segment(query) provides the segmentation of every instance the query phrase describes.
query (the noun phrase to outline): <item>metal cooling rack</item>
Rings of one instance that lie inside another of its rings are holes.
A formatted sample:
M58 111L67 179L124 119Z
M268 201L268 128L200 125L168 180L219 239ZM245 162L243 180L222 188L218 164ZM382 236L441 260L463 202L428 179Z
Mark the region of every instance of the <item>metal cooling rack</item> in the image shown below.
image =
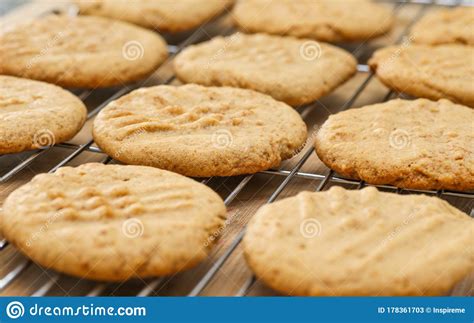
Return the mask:
M321 191L334 184L348 185L359 189L369 184L360 181L344 178L326 168L320 172L307 171L301 170L309 158L315 156L311 141L302 152L284 165L290 166L266 171L255 174L230 178L208 178L200 181L205 184L214 183L212 187L219 189L228 207L252 186L251 182L257 177L269 177L265 185L272 181L276 181L271 190L260 199L262 203L271 203L280 197L284 191L289 189L290 183L297 181L307 181L306 187L311 187L316 191ZM0 156L0 188L13 184L19 176L37 163L41 163L50 173L65 165L74 164L85 155L95 155L95 159L105 163L116 162L96 148L90 134L87 139L80 144L71 142L59 144L47 149L18 154L18 162L5 161L6 156ZM213 254L206 265L198 271L198 279L193 279L183 292L174 294L193 296L206 295L205 291L239 248L245 232L245 223L239 223L230 237L224 233L220 240L226 241L225 245ZM140 296L161 295L160 291L166 289L166 285L173 285L173 279L182 279L182 277L163 277L139 282L138 286L130 282L121 284L97 283L87 281L86 287L76 294L89 296L106 295L135 295ZM0 239L0 260L6 258L6 253L10 253L10 260L1 262L0 292L4 293L12 285L22 280L22 276L28 268L36 265L22 256L4 239ZM85 282L80 280L47 270L42 269L44 278L41 284L30 278L35 288L26 292L20 288L6 293L12 293L36 296L66 294L70 294L60 281L65 279L74 281L74 287ZM392 3L395 17L403 9L410 6L416 12L411 19L402 29L394 43L399 43L404 40L412 25L423 15L435 6L449 6L462 4L461 2L443 1L436 2L428 1L398 1ZM225 14L207 23L191 34L182 36L184 40L175 45L169 45L170 59L187 46L216 36L208 30L218 21L227 19ZM387 185L375 185L380 189L401 193L422 193L434 195L447 199L454 198L468 200L462 207L470 210L472 216L474 193L443 190L436 191L416 190L405 190ZM355 88L344 103L333 112L337 112L351 108L359 97L366 91L374 76L367 65L363 62L358 65L358 75L362 75L362 80ZM110 90L99 90L107 92L106 99L94 104L89 104L88 123L104 107L109 103L134 89L149 84L149 79L142 82ZM231 295L242 296L249 294L258 281L253 275L247 274ZM297 108L306 122L308 115L325 107L321 101ZM350 49L359 60L370 50L370 42ZM59 161L46 165L40 160L60 149L64 153ZM74 91L81 99L87 101L97 90ZM172 74L160 80L155 84L170 84L176 81ZM402 95L388 90L380 102ZM227 24L225 28L220 27L218 34L230 34L235 30ZM73 7L69 14L77 14ZM234 217L239 217L238 207ZM468 287L467 293L472 292L472 287ZM30 179L34 172L27 175Z

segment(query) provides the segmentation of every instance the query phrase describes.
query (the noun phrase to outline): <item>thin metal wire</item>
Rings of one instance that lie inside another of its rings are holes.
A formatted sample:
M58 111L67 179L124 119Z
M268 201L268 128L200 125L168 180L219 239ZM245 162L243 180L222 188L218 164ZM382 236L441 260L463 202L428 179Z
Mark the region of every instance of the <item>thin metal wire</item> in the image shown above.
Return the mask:
M371 72L370 71L370 67L366 64L358 64L357 67L357 71L363 73Z
M155 279L138 293L137 295L138 297L142 297L149 296L165 279L164 277L160 277L160 278Z
M464 192L456 191L444 190L442 195L448 196L464 198L474 199L474 192ZM335 183L357 185L361 182L353 179L344 178L334 175L333 175L330 181ZM325 178L325 175L312 173L302 172L297 172L296 177L309 179L316 180L321 180ZM287 170L267 170L260 173L272 175L286 176L291 172ZM416 193L435 194L438 192L433 190L407 189L404 191ZM381 185L367 184L366 182L365 186L371 186L384 189L388 189L397 190L397 188L393 186L389 185Z
M41 296L45 296L52 287L56 284L60 277L60 275L56 273L51 273L50 275L49 273L49 278L47 282L31 295L32 296L40 297Z
M107 285L105 284L98 284L85 296L89 297L93 297L101 295L106 288Z
M4 183L10 179L17 173L32 163L35 159L39 157L47 151L47 149L46 149L35 152L26 159L17 165L1 177L0 178L0 183Z
M1 239L0 242L0 251L1 251L8 246L9 243L8 242L6 239Z
M12 283L15 278L32 263L27 259L22 259L18 265L6 275L0 279L0 291L4 290L10 283Z

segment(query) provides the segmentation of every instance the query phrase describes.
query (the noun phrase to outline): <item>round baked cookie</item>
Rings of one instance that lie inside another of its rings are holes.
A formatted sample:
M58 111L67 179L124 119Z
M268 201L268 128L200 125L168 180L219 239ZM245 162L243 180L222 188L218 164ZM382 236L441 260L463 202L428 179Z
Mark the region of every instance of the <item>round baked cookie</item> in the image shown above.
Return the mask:
M327 166L344 176L365 181L372 184L391 184L402 188L469 190L474 189L474 136L473 128L474 110L464 106L455 104L447 100L431 101L424 99L410 101L397 99L384 103L367 106L357 109L352 109L330 116L320 129L316 137L315 145L318 156Z
M358 0L341 1L327 0L276 0L239 0L232 11L235 22L244 32L263 32L271 34L284 35L321 40L331 42L367 40L385 33L392 27L393 19L390 10L381 5L372 3L372 1Z
M176 32L188 30L199 26L218 14L231 4L232 0L181 0L177 1L163 0L140 0L136 1L124 0L76 0L82 14L91 15L103 16L126 21L135 24L148 28L158 29L162 31Z
M193 267L207 256L226 217L226 209L220 197L208 187L180 175L150 167L136 166L108 165L93 163L74 168L65 166L53 174L41 174L34 177L32 181L16 190L6 199L0 218L1 227L5 238L35 262L45 267L83 278L108 281L121 281L138 277L142 278L172 274Z
M474 57L474 47L462 45L441 45L437 46L417 45L402 45L387 47L376 51L369 63L379 79L387 86L399 92L403 92L416 97L423 97L434 100L445 98L455 102L474 107L474 93L473 89L474 79L474 65L470 58Z
M474 220L439 198L422 195L400 195L380 192L371 187L360 190L346 190L340 187L333 187L327 192L302 192L295 196L261 207L250 221L244 239L244 251L247 262L258 278L274 289L284 294L306 296L379 296L384 295L403 296L413 295L422 296L447 294L451 288L474 270L474 253L471 247L474 243Z
M218 88L195 85L173 86L163 85L136 90L111 103L102 110L94 121L93 133L95 142L106 153L115 159L128 164L147 165L169 170L185 175L196 177L227 176L252 173L278 166L282 160L292 157L304 143L306 139L306 126L297 112L286 104L277 101L266 95L249 90L225 87Z
M27 150L45 148L70 139L80 130L86 119L87 110L81 100L69 92L51 84L25 79L0 75L0 154L14 153Z
M216 37L206 42L188 47L178 55L174 61L174 68L179 79L188 83L196 83L209 86L231 86L251 89L264 93L293 106L309 103L329 93L352 76L356 71L356 61L354 57L342 49L330 45L309 40L261 34L248 35L237 33L227 37Z
M99 17L89 17L83 16L75 17L51 15L20 25L0 36L0 74L5 74L39 80L60 85L66 87L78 87L85 88L108 87L138 80L152 73L167 58L167 47L163 39L156 33L127 23Z
M417 23L413 27L411 31L410 38L416 43L433 45L446 44L452 44L452 43L468 45L474 45L474 8L470 7L459 7L451 9L439 9L427 14Z

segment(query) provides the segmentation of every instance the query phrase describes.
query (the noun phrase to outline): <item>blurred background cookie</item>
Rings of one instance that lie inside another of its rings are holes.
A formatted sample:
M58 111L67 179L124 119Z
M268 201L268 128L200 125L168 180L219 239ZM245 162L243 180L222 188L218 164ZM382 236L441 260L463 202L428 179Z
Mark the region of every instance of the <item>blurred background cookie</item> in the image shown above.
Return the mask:
M234 1L230 0L180 0L176 1L164 0L156 0L152 1L142 0L74 0L79 5L80 13L87 15L97 15L125 21L148 28L171 32L176 32L188 30L196 27L204 23L222 11Z
M81 128L85 122L87 111L82 101L71 93L57 86L37 81L8 76L0 76L0 154L14 153L26 150L45 148L71 139Z
M398 92L409 94L416 97L422 97L434 100L445 98L455 102L474 107L474 65L472 59L474 55L474 47L461 45L444 45L434 46L405 44L396 46L391 46L377 50L369 61L369 65L375 72L378 78L388 87Z
M237 33L227 37L215 37L209 41L188 47L179 54L174 61L175 71L179 79L187 83L196 83L209 86L231 86L251 89L270 95L278 100L294 106L309 103L329 93L356 73L356 60L351 54L335 46L310 40L260 34L249 35Z
M166 43L158 34L130 24L100 17L75 17L50 15L25 24L20 24L0 36L0 74L6 74L44 81L60 85L64 87L77 87L90 88L114 86L138 80L152 73L167 57Z
M474 45L474 8L470 7L457 7L459 8L447 9L440 9L430 12L414 25L411 31L409 38L416 43L434 45L456 43L454 44Z
M385 33L391 28L393 21L391 11L382 5L363 0L315 0L240 0L236 3L233 13L233 17L238 27L244 32L263 32L272 34L293 36L331 42L352 41L364 41Z

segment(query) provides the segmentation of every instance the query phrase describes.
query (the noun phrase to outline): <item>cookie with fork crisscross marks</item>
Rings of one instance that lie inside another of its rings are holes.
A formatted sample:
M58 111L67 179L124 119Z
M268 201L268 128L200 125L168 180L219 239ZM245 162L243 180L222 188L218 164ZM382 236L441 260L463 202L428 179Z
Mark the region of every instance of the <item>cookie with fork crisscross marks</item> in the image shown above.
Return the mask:
M167 50L165 41L156 33L127 23L100 17L84 16L75 17L50 15L25 24L20 24L0 35L0 74L6 74L44 81L67 87L75 87L90 88L114 86L138 80L152 73L167 58Z
M375 72L378 78L389 88L417 97L422 97L434 100L443 99L448 99L454 102L474 107L474 65L472 61L474 54L474 46L451 44L435 46L411 44L403 44L395 46L391 46L377 50L369 61L369 65Z
M320 129L316 137L315 144L317 154L325 164L343 176L363 180L372 184L389 184L404 188L470 190L474 189L474 133L473 128L474 110L468 107L455 104L447 100L432 101L424 99L410 101L397 99L384 103L366 106L358 109L352 109L330 116Z
M393 20L390 10L381 5L365 0L347 0L343 1L325 0L239 0L233 9L233 16L237 25L245 32L263 32L271 34L284 35L321 40L330 42L347 41L364 41L385 33L391 28Z
M94 121L93 133L95 141L102 150L114 158L128 164L147 165L169 170L185 175L197 177L228 176L252 173L278 166L282 160L292 157L304 143L306 139L306 125L298 114L293 108L266 95L249 90L226 87L205 87L195 84L180 86L159 86L139 89L111 103L102 110Z
M0 76L0 154L15 153L27 150L45 148L71 139L82 127L86 119L87 110L81 100L69 92L54 85L42 82L8 76Z
M380 192L371 187L360 190L346 190L340 187L333 187L327 192L304 192L260 208L251 220L243 241L246 260L258 278L271 287L284 294L308 296L368 296L391 295L396 296L419 295L444 295L458 282L474 271L474 220L467 215L438 198L424 195L402 195Z
M195 83L210 86L231 86L251 89L264 93L293 106L309 103L329 93L350 78L356 71L356 60L351 54L337 47L328 44L318 43L312 40L261 34L248 35L237 33L227 37L215 37L209 41L188 47L179 54L174 61L174 68L179 79L188 83Z
M151 167L112 165L93 163L74 168L65 166L52 174L41 174L34 177L32 181L13 192L5 201L0 219L0 226L5 237L25 254L40 265L73 275L96 280L121 281L131 278L169 275L192 267L205 258L214 244L226 217L226 209L221 198L208 187L183 176Z
M413 27L410 33L410 38L416 43L432 45L449 44L453 43L455 44L474 45L474 8L470 7L458 7L451 9L438 9L428 13L418 22Z
M182 0L176 1L164 0L155 0L151 1L143 0L139 1L121 0L74 0L79 6L81 14L102 16L122 20L148 28L159 29L160 31L177 32L188 30L197 27L218 14L233 2L232 0Z

